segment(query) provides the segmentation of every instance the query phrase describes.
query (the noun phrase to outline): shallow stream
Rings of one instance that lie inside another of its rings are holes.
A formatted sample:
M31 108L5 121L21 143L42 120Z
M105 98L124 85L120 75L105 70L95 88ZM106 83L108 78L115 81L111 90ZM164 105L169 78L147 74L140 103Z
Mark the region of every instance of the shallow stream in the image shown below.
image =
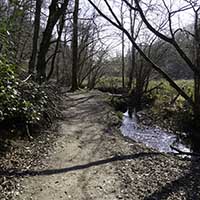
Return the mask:
M184 152L190 152L190 148L185 145L175 134L167 132L168 131L163 130L159 127L153 127L141 125L136 121L138 121L135 115L133 115L131 119L129 116L128 112L124 113L123 120L121 128L120 128L123 135L128 137L138 142L140 142L144 144L149 147L153 148L161 152L167 152L165 153L174 152L174 150L169 146L172 145Z

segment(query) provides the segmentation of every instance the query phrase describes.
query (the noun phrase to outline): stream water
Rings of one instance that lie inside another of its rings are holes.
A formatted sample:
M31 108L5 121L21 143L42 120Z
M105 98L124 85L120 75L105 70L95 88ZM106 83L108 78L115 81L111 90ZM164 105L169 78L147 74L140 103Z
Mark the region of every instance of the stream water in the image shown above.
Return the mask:
M129 137L138 142L144 143L147 146L155 149L161 152L167 152L165 153L174 152L173 148L172 150L170 146L171 145L172 145L181 150L185 152L190 152L190 148L189 148L183 143L180 140L175 134L171 133L168 132L158 127L152 127L141 125L137 123L137 119L135 115L133 115L131 119L129 116L127 111L125 114L124 112L123 120L121 128L120 128L123 135Z

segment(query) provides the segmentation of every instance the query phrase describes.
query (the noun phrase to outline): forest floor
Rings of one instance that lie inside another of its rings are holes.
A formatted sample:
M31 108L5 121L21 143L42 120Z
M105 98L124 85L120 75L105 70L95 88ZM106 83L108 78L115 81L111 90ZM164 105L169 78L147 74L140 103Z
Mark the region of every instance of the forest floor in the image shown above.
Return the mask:
M160 200L164 199L175 200L196 200L200 199L200 161L196 160L186 160L170 155L157 152L156 151L122 136L117 126L119 121L112 109L107 103L105 95L97 91L87 92L80 91L76 93L66 93L61 107L64 117L63 119L56 123L56 129L52 129L48 131L49 135L45 138L45 142L31 142L32 146L25 148L28 156L38 155L39 150L40 156L28 167L20 168L16 168L16 163L11 163L15 169L1 170L0 176L5 176L5 179L11 178L16 180L17 186L12 194L14 200L57 200L61 199L65 200L115 200L120 199L143 200Z

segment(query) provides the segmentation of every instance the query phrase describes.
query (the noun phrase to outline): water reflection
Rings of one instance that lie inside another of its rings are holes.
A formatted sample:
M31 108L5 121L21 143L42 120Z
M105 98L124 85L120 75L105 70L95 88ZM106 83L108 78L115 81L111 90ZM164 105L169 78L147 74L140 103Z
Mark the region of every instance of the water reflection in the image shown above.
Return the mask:
M175 151L171 149L170 145L176 146L179 149L185 152L190 152L190 149L183 144L179 140L175 135L166 131L165 131L158 127L152 127L141 125L137 123L137 118L134 114L131 119L128 114L128 112L125 112L123 118L123 122L121 128L120 128L123 135L131 138L138 142L144 143L147 146L158 150L161 152L175 152Z

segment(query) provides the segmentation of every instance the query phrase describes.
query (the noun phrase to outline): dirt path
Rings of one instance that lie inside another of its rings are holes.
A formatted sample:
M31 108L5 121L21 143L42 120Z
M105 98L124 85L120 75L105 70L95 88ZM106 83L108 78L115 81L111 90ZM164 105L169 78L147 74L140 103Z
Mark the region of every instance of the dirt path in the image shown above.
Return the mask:
M18 195L13 199L20 200L57 200L61 199L84 200L102 200L133 199L133 200L142 199L200 199L199 192L199 165L195 165L188 161L183 161L171 156L160 154L141 145L123 138L114 127L116 123L116 117L104 100L101 93L95 92L86 93L81 92L74 94L67 94L64 104L63 112L65 116L65 120L59 123L59 131L60 135L53 145L53 149L45 161L46 164L44 169L35 169L22 173L25 177L22 183L23 188L22 194Z

